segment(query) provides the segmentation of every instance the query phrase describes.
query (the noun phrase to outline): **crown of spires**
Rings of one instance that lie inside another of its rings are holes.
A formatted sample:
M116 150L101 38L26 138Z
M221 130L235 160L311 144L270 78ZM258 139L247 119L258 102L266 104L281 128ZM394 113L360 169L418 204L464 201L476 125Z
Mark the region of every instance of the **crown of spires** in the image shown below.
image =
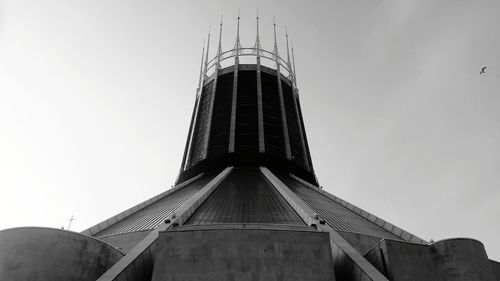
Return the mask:
M284 67L288 73L288 77L296 87L296 77L294 69L293 46L292 49L292 54L290 57L290 48L287 28L285 28L286 48L287 55L286 60L280 57L277 39L276 21L273 16L273 51L267 51L262 47L260 39L259 13L257 9L256 22L256 35L254 45L251 47L242 47L240 39L240 12L238 8L237 23L236 38L234 46L231 50L222 51L222 38L223 16L221 16L219 27L219 33L217 53L212 59L209 59L209 49L211 33L209 26L209 30L204 63L204 67L202 76L203 80L209 77L208 73L212 73L221 69L221 61L234 57L237 61L239 56L247 56L252 55L258 58L266 58L275 62L278 69Z

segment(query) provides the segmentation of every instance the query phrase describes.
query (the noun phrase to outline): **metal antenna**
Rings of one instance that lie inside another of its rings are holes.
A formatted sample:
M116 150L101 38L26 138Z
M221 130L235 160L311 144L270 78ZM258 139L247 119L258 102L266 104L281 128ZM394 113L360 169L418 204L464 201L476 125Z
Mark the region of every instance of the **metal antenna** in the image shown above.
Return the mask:
M241 47L239 34L240 20L240 9L238 9L237 26L237 33L235 45L233 49L234 49L236 53L236 57L238 57L239 54L240 56L240 51Z
M204 44L205 46L205 39L203 42L202 55L201 54L200 70L199 77L198 90L200 89L202 84L203 68L203 61L205 49Z
M254 46L254 55L256 52L258 58L259 56L260 58L260 51L262 48L260 41L259 30L259 15L258 10L257 8L256 25L256 31L257 29L256 40Z
M71 225L73 220L75 220L73 214L69 220L68 219L69 223L67 230L70 230Z
M274 36L274 48L273 52L276 57L278 57L278 49L277 45L276 30L276 24L275 19L273 16L273 20Z
M292 45L291 49L292 53L292 57L293 71L294 75L293 76L296 89L297 87L297 81L296 76L295 63L294 52L293 43L292 41Z
M285 27L286 40L287 56L287 60L288 68L290 72L290 75L293 79L294 74L292 72L292 67L290 59L289 44L288 36L287 27Z
M219 40L217 56L217 69L220 69L221 66L220 65L221 58L220 58L222 51L221 43L222 37L223 16L221 14L221 19L219 33Z
M209 53L210 39L210 25L209 27L209 31L208 35L207 48L205 59L204 72L203 70L204 77L207 76L208 60Z

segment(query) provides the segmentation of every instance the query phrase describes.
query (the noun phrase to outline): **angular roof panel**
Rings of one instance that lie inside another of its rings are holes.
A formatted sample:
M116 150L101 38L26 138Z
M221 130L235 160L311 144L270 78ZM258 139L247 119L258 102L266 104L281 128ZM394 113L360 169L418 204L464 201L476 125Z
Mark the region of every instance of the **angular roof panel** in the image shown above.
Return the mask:
M288 176L278 175L281 181L284 183L307 204L322 218L333 228L338 231L350 232L370 235L380 237L400 240L401 238L349 209L302 183Z
M166 219L179 207L198 191L206 185L215 175L212 174L204 176L157 201L130 215L120 220L114 224L100 231L92 236L100 237L127 233L154 229Z
M250 169L235 169L217 189L198 209L189 219L185 224L197 225L231 223L263 223L276 224L299 225L306 225L293 209L271 184L265 178L257 168Z

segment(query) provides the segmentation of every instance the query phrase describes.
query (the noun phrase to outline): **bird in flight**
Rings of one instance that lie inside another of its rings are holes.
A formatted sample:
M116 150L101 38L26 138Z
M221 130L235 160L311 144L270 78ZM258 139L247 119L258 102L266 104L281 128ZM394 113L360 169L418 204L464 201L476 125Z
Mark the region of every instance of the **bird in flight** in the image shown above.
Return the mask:
M480 74L480 75L484 73L485 73L485 69L488 68L486 66L482 68Z

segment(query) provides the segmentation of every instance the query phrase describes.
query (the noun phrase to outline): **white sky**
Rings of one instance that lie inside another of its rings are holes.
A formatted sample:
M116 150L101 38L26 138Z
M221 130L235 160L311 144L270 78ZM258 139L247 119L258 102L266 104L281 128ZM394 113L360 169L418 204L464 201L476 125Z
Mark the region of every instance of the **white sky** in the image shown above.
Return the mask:
M276 16L282 48L285 23L294 44L301 100L313 161L320 183L326 190L423 238L437 240L454 237L472 237L484 242L490 258L500 260L500 172L500 1L419 0L411 1L285 1L269 3L265 1L70 1L0 0L0 229L21 226L66 227L72 214L76 217L71 230L80 231L159 193L172 185L178 173L195 95L202 44L210 24L214 39L220 14L224 14L224 49L234 45L236 10L241 9L242 46L252 46L255 38L255 10L260 9L263 48L272 49L272 17ZM482 66L488 66L486 75L478 75Z

